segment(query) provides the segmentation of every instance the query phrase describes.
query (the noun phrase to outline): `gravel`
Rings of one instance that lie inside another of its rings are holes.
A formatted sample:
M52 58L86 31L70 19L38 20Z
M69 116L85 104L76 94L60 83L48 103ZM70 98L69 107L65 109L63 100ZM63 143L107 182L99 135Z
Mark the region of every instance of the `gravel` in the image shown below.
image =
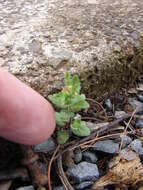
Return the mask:
M82 153L80 148L76 148L74 152L74 160L76 164L80 162L81 162L82 158Z
M73 167L68 168L67 172L66 172L68 177L73 180L74 183L79 183L87 181L94 181L99 177L99 173L98 168L96 164L89 163L84 161L85 162L82 162L77 165L76 165Z
M46 153L52 151L56 148L56 145L53 139L54 138L49 138L49 139L37 145L34 145L33 148L34 152L41 152Z
M110 99L106 99L108 100L105 100L105 105L107 110L111 111L113 106Z
M130 145L131 149L137 153L139 155L143 155L143 151L142 142L138 139L136 139L133 141L132 142Z
M83 151L83 160L84 160L90 163L96 163L98 159L95 153L89 151L85 151L84 153Z
M122 148L124 148L129 145L132 141L132 140L129 136L125 135L121 135L123 136L120 136L121 138L122 143L123 141Z
M85 181L87 182L83 182L78 185L74 188L76 188L76 190L86 190L84 189L92 185L94 183L91 181Z
M111 154L114 154L118 152L119 150L119 144L114 142L113 140L103 140L105 141L100 141L96 142L93 146L93 150L96 150Z
M139 128L143 128L143 119L137 119L136 122L135 127Z

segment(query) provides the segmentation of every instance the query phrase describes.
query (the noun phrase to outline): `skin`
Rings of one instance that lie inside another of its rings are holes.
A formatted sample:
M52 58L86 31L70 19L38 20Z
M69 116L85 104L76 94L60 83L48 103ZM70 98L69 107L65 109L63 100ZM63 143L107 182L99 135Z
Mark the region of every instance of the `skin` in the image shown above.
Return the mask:
M18 143L25 144L29 145L38 144L47 139L51 136L55 128L55 116L54 111L50 103L39 94L35 91L20 81L15 77L6 71L0 68L0 136L7 139Z

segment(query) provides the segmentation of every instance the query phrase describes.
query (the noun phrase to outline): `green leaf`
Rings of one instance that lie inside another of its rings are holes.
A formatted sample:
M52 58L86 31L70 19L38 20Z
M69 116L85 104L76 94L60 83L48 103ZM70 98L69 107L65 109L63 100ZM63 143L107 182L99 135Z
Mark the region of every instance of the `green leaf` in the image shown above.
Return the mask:
M79 94L80 92L81 87L80 86L80 81L78 76L76 75L75 74L72 78L72 93L75 94Z
M56 112L56 124L63 127L67 124L65 123L67 123L71 120L69 119L74 116L74 113L66 111L62 111L60 112Z
M73 134L74 134L81 137L89 136L90 134L90 129L87 127L85 122L83 120L82 122L80 118L76 119L75 119L72 124L71 127Z
M49 95L48 97L49 99L56 107L61 108L67 108L68 106L66 104L65 95L61 92L58 93L53 95Z
M65 76L65 86L72 86L72 81L70 73L66 73Z
M69 133L67 131L63 130L62 131L58 131L57 136L58 145L59 144L64 144L68 141L69 137Z
M88 103L85 99L85 95L77 95L73 97L71 101L72 101L71 106L71 110L74 112L79 112L80 110L89 108L89 104Z

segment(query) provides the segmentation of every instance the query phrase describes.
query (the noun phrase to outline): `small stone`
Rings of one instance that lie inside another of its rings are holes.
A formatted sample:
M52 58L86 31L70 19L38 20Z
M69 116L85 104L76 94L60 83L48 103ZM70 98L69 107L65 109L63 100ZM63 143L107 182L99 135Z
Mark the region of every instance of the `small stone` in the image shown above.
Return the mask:
M108 125L109 123L108 122L100 123L95 123L97 124L90 122L86 122L87 127L89 128L91 132L96 131L94 130L100 129Z
M67 176L71 178L75 183L80 183L86 181L94 181L99 177L99 173L98 168L96 164L89 163L84 161L85 162L82 162L77 165L76 165L73 167L68 168L67 172Z
M108 111L109 109L111 112L112 108L112 104L110 99L108 99L105 101L105 105Z
M76 186L76 190L83 190L88 187L92 185L94 183L91 181L86 181L84 182L83 182Z
M136 139L133 141L132 142L130 145L131 149L137 153L139 155L143 155L143 151L142 142L138 139Z
M137 119L136 122L135 126L138 128L143 128L143 119Z
M56 148L56 145L53 139L54 138L49 138L49 139L37 145L35 145L33 146L33 150L36 152L41 152L46 153L52 151Z
M35 190L33 186L24 186L26 187L21 187L16 190Z
M85 151L84 153L83 151L83 160L84 160L90 163L96 163L98 159L96 155L95 154L95 153L89 151Z
M96 150L111 154L114 154L118 152L119 150L119 144L114 142L113 140L103 140L105 141L100 141L96 142L93 146L93 150Z
M125 114L126 115L127 114L123 111L115 111L115 118L118 119L122 118Z
M53 190L65 190L64 186L57 186L59 187L54 187Z
M80 148L76 148L74 152L74 160L76 164L80 162L81 162L82 158L82 153Z
M125 148L126 149L121 150L120 155L123 159L130 161L136 159L137 156L136 153L129 149Z
M128 98L128 102L132 107L134 110L138 107L142 107L143 105L140 101L138 101L133 98Z
M137 97L139 101L143 102L143 96L139 94L137 94Z
M121 135L120 137L121 139L122 144L123 142L122 147L123 148L124 148L132 142L132 140L129 136L125 135Z

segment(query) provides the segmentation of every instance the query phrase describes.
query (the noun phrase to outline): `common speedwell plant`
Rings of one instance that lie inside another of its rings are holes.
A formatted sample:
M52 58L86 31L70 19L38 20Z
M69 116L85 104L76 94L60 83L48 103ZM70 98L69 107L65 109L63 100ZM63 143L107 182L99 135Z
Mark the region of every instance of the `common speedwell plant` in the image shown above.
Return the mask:
M56 122L58 129L57 135L57 139L59 144L64 144L69 138L69 134L71 130L74 135L81 137L83 137L88 136L90 133L90 129L87 127L85 122L81 120L81 118L79 114L78 116L75 114L83 109L87 109L89 106L89 105L86 100L86 98L84 94L80 94L81 87L79 77L76 75L75 74L72 78L71 75L68 73L66 73L65 78L65 83L63 88L62 91L59 92L55 94L49 96L50 101L55 105L55 107L59 109L60 111L55 113L56 115ZM70 126L68 129L67 126Z

